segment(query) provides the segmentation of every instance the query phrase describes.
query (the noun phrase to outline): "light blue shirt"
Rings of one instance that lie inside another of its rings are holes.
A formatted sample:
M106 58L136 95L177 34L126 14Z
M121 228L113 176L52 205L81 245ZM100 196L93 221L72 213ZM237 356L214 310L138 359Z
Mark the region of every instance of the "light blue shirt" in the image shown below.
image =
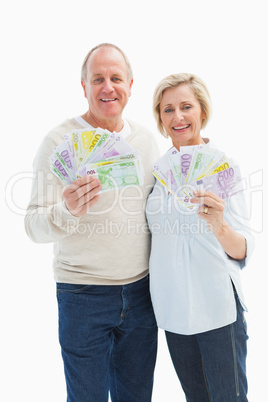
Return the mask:
M245 266L254 248L254 240L247 224L247 215L245 199L242 191L225 200L225 210L224 217L231 227L244 236L247 244L247 257L240 261L232 259L226 254L214 235L209 231L206 222L199 218L196 211L188 212L173 195L168 193L162 184L156 181L154 188L148 199L146 213L152 237L152 246L150 260L150 288L152 301L158 326L163 329L175 333L187 335L200 333L222 327L236 321L236 307L232 283L234 284L243 308L246 310L240 280L241 269Z

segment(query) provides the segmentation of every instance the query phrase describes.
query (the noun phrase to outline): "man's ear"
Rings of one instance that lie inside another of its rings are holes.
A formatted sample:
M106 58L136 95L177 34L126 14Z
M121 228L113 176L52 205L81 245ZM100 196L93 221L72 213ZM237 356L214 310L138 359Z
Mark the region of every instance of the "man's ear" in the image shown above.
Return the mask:
M81 79L81 83L83 90L85 98L87 98L86 89L86 85L84 81L82 80Z
M129 86L130 84L129 89L129 98L131 96L131 92L133 83L133 79L131 80Z

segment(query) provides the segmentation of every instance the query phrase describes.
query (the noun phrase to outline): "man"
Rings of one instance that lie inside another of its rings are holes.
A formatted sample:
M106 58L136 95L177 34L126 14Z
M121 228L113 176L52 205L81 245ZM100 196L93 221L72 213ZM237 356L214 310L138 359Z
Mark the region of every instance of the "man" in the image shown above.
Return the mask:
M148 281L148 264L150 249L150 237L144 211L147 198L153 185L152 164L159 157L157 147L150 132L137 124L123 118L122 114L130 96L133 80L130 64L122 51L112 44L101 44L91 50L83 63L81 84L89 106L85 114L69 120L52 130L45 138L39 149L34 165L36 178L33 184L32 195L25 220L26 231L34 242L54 242L54 276L57 283L57 294L59 310L59 337L62 353L69 402L107 402L109 390L113 402L149 402L151 398L157 343L157 328L149 294ZM64 141L64 135L68 132L86 127L90 129L99 127L118 132L140 153L145 174L144 185L99 194L101 188L99 179L88 176L79 179L64 188L56 177L50 173L49 158L55 146Z

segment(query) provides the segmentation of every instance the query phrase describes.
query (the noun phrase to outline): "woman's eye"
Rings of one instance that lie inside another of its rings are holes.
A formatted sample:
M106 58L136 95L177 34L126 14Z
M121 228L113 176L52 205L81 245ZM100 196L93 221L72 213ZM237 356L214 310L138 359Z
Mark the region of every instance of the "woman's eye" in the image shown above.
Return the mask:
M169 113L173 111L171 110L173 109L169 108L165 110L164 113Z
M192 106L188 105L183 108L186 110L187 110L191 108L191 107Z

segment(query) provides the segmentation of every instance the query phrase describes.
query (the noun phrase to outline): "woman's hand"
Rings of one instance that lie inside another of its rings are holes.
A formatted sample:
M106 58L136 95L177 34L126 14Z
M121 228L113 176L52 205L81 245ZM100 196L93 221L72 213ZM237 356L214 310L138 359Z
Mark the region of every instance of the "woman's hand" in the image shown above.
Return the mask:
M207 222L209 228L215 236L225 251L230 257L234 259L241 260L246 257L246 241L244 237L233 229L230 226L224 219L224 210L225 202L219 197L212 192L202 191L195 191L194 194L195 197L191 199L191 203L196 204L202 204L198 210L198 216L203 219Z
M72 215L79 217L85 215L88 209L94 205L98 201L99 197L99 193L101 189L100 180L95 178L92 176L87 175L87 176L78 179L65 188L63 193L63 197L65 202L66 207Z
M191 199L191 203L202 204L198 210L198 216L203 219L207 222L209 228L214 234L216 237L223 230L226 223L224 220L224 210L225 202L219 197L212 192L204 191L195 191L194 194L195 197Z

